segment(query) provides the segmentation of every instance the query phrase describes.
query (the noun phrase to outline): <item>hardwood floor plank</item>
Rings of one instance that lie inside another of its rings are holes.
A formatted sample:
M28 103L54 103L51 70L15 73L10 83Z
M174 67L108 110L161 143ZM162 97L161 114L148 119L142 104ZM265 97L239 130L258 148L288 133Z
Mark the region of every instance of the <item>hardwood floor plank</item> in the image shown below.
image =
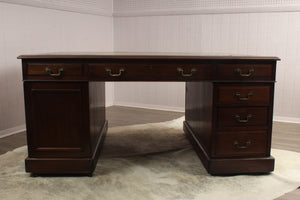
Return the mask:
M275 199L276 200L299 200L300 198L300 188L298 188L298 189L291 192L285 194L280 197Z

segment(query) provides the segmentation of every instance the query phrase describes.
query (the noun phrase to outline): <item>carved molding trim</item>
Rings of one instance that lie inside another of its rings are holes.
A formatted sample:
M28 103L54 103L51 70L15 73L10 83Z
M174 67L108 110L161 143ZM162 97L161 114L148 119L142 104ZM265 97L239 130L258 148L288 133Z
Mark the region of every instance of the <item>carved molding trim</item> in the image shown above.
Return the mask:
M114 5L113 10L113 15L118 17L127 16L139 16L172 15L192 15L205 14L248 13L277 12L296 12L300 11L300 0L270 0L266 1L258 0L185 0L183 1L171 0L113 0Z
M175 2L170 0L166 1L155 0L151 1L145 0L0 0L0 2L36 7L42 8L59 10L79 13L103 16L129 17L148 16L182 15L216 14L250 13L279 12L300 12L300 0L291 0L281 1L277 0L269 1L241 1L233 0L229 1L215 0L207 1L209 0L199 0L177 1Z
M112 4L113 0L90 0L86 1L82 0L0 0L0 2L8 3L11 4L15 4L34 7L50 9L66 11L79 13L95 15L104 16L112 16Z
M196 8L168 9L147 10L131 11L115 11L112 16L119 17L128 17L149 16L158 16L179 15L190 15L211 14L227 14L248 13L260 13L281 12L300 12L300 5L296 6L283 6L279 7L267 6L263 7L235 8Z

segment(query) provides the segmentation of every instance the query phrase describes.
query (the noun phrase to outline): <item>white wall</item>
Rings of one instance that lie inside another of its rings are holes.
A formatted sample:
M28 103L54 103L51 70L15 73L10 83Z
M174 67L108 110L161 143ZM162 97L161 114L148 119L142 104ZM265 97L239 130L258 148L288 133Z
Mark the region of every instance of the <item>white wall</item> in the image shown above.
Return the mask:
M274 117L275 120L300 122L300 67L300 14L299 9L300 1L273 1L269 4L258 4L254 7L245 3L250 1L230 1L228 5L223 1L212 1L211 7L200 4L201 1L179 1L183 2L199 2L197 9L189 7L193 3L180 7L172 1L168 4L164 1L152 1L152 3L144 4L136 0L114 0L114 7L114 51L170 52L189 52L207 54L215 53L224 54L278 56L283 60L278 62L276 83ZM142 83L115 83L115 102L120 105L141 105L145 107L172 108L184 110L184 83ZM213 14L207 14L213 8ZM295 8L293 12L283 12L287 10L291 11ZM254 1L268 3L269 1ZM244 2L243 6L237 3ZM145 85L147 89L142 89Z
M168 52L221 53L280 56L282 60L278 65L275 98L275 120L300 122L300 94L299 90L300 42L300 0L248 1L226 0L194 0L178 1L168 0L164 1L158 0L114 0L114 7L111 0L53 0L49 1L31 0L0 0L0 45L0 137L5 134L24 129L24 109L21 70L21 62L15 58L21 54L27 54L62 51L123 51ZM115 104L184 111L184 83L114 83L107 83L107 105Z
M21 67L21 61L16 58L19 54L31 54L47 52L76 51L112 51L113 47L112 28L112 18L111 14L106 16L86 14L62 11L18 5L4 3L0 3L0 136L17 131L19 131L25 128L24 109ZM110 92L113 85L108 85L107 103L111 104L113 100L113 92ZM112 1L110 1L111 5L108 11L112 12Z

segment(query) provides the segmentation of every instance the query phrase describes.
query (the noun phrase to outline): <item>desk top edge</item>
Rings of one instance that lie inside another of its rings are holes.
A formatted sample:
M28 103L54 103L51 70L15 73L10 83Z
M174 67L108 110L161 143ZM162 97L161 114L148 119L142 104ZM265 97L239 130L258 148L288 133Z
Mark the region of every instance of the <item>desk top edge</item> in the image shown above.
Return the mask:
M69 52L67 53L57 53L35 54L31 54L21 55L16 58L21 59L174 59L207 60L281 60L277 57L267 56L244 56L226 55L206 54L204 55L200 54L178 53L143 53L137 52L139 53L123 52Z

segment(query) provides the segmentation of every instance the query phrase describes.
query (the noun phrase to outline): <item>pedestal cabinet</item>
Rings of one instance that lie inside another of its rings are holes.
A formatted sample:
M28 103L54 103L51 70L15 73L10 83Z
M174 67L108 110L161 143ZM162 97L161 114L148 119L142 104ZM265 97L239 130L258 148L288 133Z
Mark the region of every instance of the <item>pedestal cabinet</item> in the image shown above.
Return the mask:
M232 62L224 61L217 66L217 78L212 82L188 82L186 86L186 115L185 130L208 172L212 174L262 173L273 171L274 167L274 159L270 154L272 129L273 101L275 73L275 63L266 63Z
M26 117L28 152L28 157L25 161L26 165L26 171L41 174L91 174L95 167L107 128L107 124L105 120L104 99L104 83L72 82L38 82L24 82L24 87L26 111Z

